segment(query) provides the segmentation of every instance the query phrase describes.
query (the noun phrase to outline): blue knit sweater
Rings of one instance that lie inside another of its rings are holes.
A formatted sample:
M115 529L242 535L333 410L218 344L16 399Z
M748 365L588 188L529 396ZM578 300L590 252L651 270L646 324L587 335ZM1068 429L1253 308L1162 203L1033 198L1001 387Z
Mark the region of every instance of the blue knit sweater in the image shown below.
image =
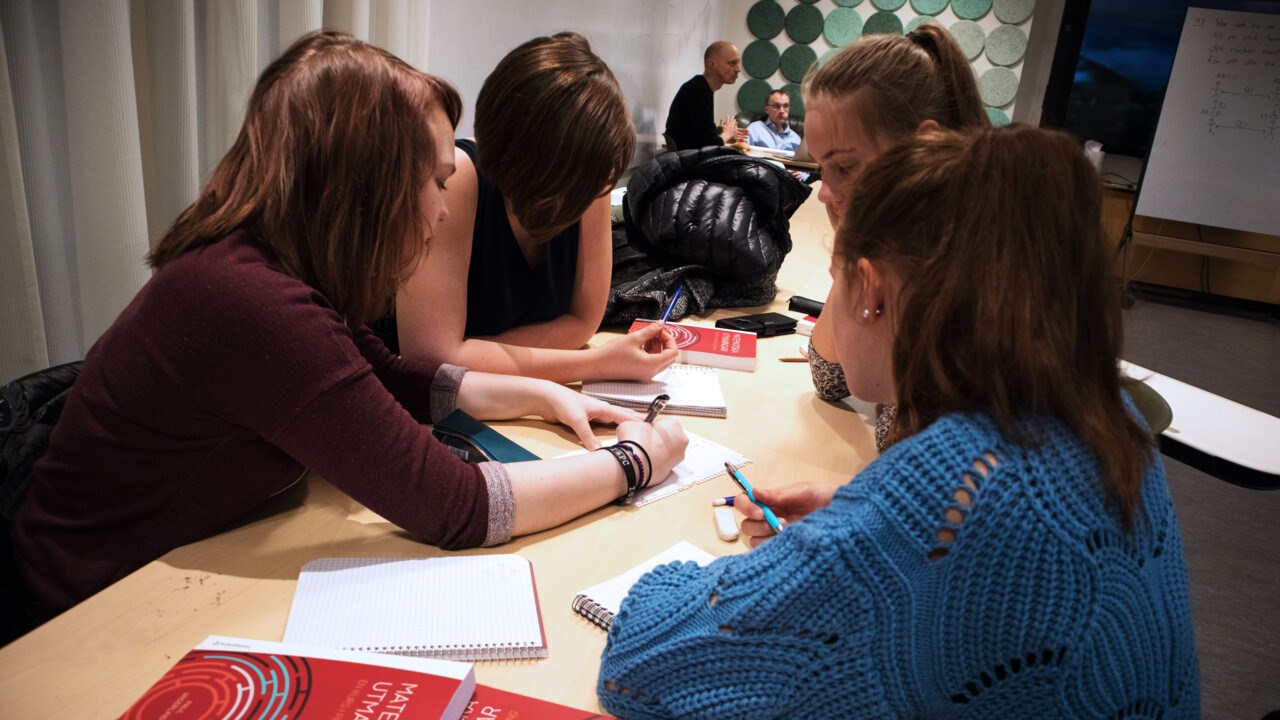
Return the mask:
M951 415L893 447L835 495L833 502L749 553L717 560L705 569L686 562L657 568L637 582L611 626L597 689L606 709L624 718L683 718L1102 718L1118 720L1198 718L1199 686L1183 551L1159 457L1147 471L1133 531L1125 533L1102 488L1092 453L1060 425L1049 421L1039 448L1028 449L1003 438L988 417Z

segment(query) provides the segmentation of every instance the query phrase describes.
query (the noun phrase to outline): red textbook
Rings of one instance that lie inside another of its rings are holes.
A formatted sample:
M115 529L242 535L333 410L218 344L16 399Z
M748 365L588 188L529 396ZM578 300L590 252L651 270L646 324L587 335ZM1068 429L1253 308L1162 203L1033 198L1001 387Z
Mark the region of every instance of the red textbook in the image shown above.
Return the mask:
M471 664L436 659L328 649L211 635L176 663L123 714L122 720L192 720L196 718L358 720L393 718L400 720L459 720L476 688Z
M671 323L666 324L667 331L672 334L680 354L677 362L751 372L756 369L757 353L756 349L757 337L754 333L728 329ZM657 321L639 319L634 321L628 332L633 332Z
M611 720L611 716L576 709L550 702L477 684L475 694L468 706L461 720L536 720Z

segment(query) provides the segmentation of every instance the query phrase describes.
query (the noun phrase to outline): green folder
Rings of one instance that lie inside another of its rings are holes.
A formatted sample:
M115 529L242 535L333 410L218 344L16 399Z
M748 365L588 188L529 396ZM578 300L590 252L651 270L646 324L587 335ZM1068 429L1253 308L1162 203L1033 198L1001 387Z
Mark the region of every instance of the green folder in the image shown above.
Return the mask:
M488 460L506 463L539 460L538 456L502 435L492 428L459 409L454 411L434 425L432 433L443 442L456 450L461 450L457 453L469 461L480 462Z

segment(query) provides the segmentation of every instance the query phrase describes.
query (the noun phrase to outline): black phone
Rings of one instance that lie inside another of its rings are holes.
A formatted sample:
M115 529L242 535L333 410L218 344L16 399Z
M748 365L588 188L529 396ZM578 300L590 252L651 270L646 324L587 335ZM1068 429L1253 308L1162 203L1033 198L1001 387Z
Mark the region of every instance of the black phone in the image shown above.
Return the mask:
M768 337L796 333L797 319L775 312L770 312L722 319L715 322L715 327L751 332L760 337Z

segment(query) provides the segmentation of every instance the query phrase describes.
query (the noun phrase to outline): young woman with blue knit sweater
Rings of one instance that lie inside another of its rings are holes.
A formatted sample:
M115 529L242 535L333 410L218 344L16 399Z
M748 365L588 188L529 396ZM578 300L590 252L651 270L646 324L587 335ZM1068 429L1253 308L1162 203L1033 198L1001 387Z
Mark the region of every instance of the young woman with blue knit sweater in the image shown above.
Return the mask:
M928 717L977 718L1196 718L1199 714L1198 672L1181 540L1154 440L1126 401L1117 365L1122 335L1119 300L1100 223L1100 180L1073 139L1053 132L1014 126L966 132L925 132L888 151L868 168L854 187L835 241L828 311L850 391L865 400L898 400L898 412L884 454L838 491L804 483L755 491L788 524L774 537L761 520L760 508L739 496L744 532L760 542L753 551L700 568L690 563L661 566L637 582L612 625L602 660L598 691L605 708L625 718Z

